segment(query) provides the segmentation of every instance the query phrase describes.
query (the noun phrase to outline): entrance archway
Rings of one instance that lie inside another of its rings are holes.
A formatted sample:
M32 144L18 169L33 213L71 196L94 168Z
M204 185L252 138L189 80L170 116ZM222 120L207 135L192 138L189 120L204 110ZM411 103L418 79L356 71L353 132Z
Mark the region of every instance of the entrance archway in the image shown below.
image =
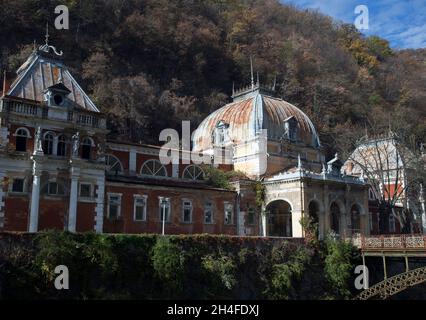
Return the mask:
M337 234L340 234L340 218L341 212L339 207L337 203L335 202L333 202L330 207L330 224L331 230Z
M283 200L277 200L268 204L266 208L267 220L267 235L269 236L288 237L292 237L292 226L291 205L287 202Z

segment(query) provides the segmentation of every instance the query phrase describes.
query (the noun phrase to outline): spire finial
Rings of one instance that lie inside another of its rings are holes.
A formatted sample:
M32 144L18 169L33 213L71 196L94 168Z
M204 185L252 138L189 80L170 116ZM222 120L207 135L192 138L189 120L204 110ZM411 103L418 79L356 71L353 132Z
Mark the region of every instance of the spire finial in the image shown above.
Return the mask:
M276 73L274 76L274 80L272 88L273 91L275 91L276 83Z
M47 21L46 26L46 31L45 40L47 47L49 44L49 25Z
M302 169L302 163L300 153L298 155L298 168L299 170Z
M253 90L254 88L254 82L253 67L252 56L250 56L250 60L251 74L251 86Z
M259 86L260 86L259 77L259 72L257 72L257 81L256 85Z
M232 87L232 96L236 95L235 94L235 83L233 80Z

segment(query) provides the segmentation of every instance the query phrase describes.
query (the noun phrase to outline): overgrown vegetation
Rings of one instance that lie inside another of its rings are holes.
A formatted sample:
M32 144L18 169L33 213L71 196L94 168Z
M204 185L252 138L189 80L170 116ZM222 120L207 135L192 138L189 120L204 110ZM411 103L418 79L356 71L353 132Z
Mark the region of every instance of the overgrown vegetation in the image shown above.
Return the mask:
M246 175L242 172L231 170L225 171L220 169L213 166L206 165L203 166L204 176L204 180L210 185L214 187L224 189L233 190L233 186L231 184L232 180L241 178L242 179L246 178Z
M0 234L0 290L2 298L13 299L157 299L301 299L348 298L352 282L351 268L355 262L351 247L337 242L328 242L324 248L307 246L303 243L274 239L198 235L184 236L126 235L73 234L65 232L52 231L36 235L20 234ZM59 265L66 265L70 273L70 289L57 291L54 287L55 269Z

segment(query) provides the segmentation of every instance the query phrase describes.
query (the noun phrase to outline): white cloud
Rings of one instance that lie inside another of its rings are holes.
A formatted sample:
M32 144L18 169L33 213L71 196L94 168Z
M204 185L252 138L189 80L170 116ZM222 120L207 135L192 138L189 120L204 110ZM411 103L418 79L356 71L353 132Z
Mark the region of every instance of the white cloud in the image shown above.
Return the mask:
M285 3L291 3L301 8L305 8L316 9L323 13L331 16L338 20L342 20L349 23L353 22L356 16L353 11L357 5L367 5L369 12L369 30L365 30L365 35L377 35L390 41L392 47L407 48L415 48L426 47L426 15L423 14L426 12L426 1L420 0L319 0L280 0Z

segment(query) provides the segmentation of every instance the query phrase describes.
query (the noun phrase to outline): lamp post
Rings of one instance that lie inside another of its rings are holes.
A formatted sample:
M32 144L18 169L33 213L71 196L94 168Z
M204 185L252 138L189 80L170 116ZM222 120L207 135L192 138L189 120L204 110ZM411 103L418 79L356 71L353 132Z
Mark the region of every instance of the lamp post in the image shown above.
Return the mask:
M168 202L168 198L161 198L161 202L162 216L162 234L164 237L165 233L165 224L166 216L165 218L166 210L166 206Z

